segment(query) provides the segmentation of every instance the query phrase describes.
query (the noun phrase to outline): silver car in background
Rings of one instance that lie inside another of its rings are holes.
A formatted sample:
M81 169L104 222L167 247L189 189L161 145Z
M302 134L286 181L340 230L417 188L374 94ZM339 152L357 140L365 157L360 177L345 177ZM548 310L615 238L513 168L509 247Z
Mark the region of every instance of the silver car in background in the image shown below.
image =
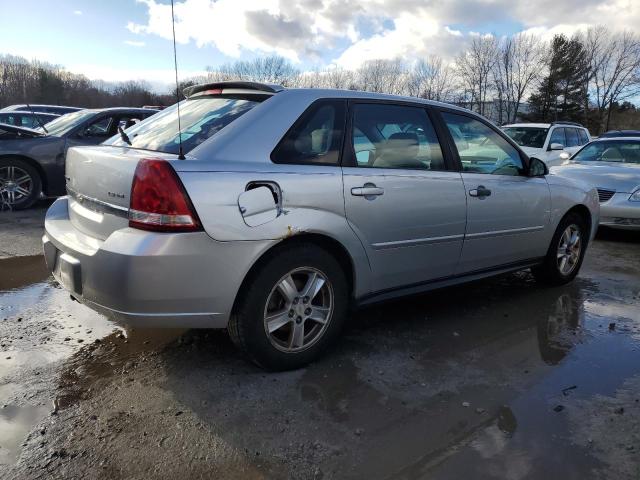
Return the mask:
M601 210L600 225L618 229L633 230L640 230L640 137L622 137L618 138L602 137L585 146L561 166L552 168L552 173L578 179L597 188Z
M106 145L70 149L66 160L67 196L56 201L47 212L43 241L47 263L57 280L78 300L125 324L143 326L227 328L234 342L258 365L275 370L297 368L315 359L338 335L350 308L530 267L538 280L557 286L576 277L599 216L597 191L575 181L551 175L542 161L528 158L506 135L480 116L458 107L418 99L342 90L295 89L245 82L225 82L188 88L179 109L182 132L178 133L178 111L174 105L127 131L128 138L114 137Z

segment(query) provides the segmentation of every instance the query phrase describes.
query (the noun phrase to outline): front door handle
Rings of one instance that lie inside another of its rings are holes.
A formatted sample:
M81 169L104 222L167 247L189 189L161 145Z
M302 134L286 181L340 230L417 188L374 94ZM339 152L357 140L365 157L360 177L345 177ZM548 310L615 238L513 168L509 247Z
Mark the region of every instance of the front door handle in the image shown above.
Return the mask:
M470 196L475 197L484 198L490 196L491 196L492 191L481 185L474 189L470 190L469 193Z
M354 196L363 196L367 197L372 196L379 196L384 194L384 188L378 187L374 184L370 183L366 183L363 187L355 187L351 189L351 194Z

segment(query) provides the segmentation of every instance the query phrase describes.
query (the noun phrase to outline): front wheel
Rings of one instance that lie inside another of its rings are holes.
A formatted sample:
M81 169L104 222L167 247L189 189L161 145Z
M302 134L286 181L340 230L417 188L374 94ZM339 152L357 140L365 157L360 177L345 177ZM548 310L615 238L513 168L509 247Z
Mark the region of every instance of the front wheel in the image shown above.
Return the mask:
M541 265L532 268L532 272L537 281L545 284L557 286L569 283L577 276L584 258L589 236L587 227L583 217L575 213L568 213L561 221L555 233L544 261Z
M319 357L338 335L346 317L349 297L346 276L337 260L328 252L314 245L298 245L285 249L279 249L243 284L234 313L229 323L228 330L233 341L253 362L269 370L289 370L301 367Z

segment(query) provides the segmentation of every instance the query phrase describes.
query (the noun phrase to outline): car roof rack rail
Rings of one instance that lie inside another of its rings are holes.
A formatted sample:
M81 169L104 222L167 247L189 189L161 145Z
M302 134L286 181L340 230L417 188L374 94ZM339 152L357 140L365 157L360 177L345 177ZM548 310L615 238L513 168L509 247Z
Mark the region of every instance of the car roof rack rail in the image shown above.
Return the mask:
M553 121L555 122L551 122L551 124L552 126L557 125L569 125L576 126L584 128L584 127L581 123L570 121Z
M188 87L183 90L183 94L188 98L198 94L205 94L243 93L249 93L274 94L284 90L284 87L274 84L245 81L220 81L222 82L207 83ZM229 89L229 93L224 91Z

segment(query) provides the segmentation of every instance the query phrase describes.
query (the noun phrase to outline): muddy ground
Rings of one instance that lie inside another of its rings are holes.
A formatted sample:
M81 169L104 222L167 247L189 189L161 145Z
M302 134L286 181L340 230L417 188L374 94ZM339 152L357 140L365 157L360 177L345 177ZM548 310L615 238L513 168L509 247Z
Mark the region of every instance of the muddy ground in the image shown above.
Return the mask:
M161 330L124 331L74 301L48 276L37 250L42 210L28 214L0 213L0 256L11 257L0 260L0 479L70 478L121 478L312 479L585 478L640 479L640 234L601 232L590 248L582 272L573 284L560 288L540 288L526 272L478 282L378 306L354 314L341 341L324 359L301 371L270 375L243 361L224 332Z

